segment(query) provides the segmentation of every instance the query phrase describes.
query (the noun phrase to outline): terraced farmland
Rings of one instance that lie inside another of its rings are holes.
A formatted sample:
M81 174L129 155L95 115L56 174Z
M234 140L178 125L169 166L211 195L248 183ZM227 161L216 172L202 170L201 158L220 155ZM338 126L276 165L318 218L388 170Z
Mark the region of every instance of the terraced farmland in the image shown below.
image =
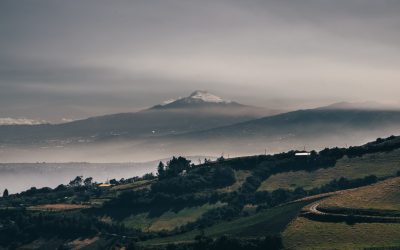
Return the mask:
M400 211L400 177L397 177L369 186L347 191L340 195L330 197L321 202L321 207L341 207L357 209L364 209L387 210L396 210Z
M299 217L289 225L289 227L284 231L283 236L284 244L287 249L363 249L369 247L396 247L400 246L400 224L372 223L358 223L353 225L349 225L343 222L341 223L334 223L313 221L308 219Z
M202 214L211 209L223 206L223 204L219 202L215 204L206 204L202 206L185 208L177 212L169 211L165 213L158 217L149 217L148 213L143 213L131 216L125 219L124 220L124 224L129 227L143 230L144 231L155 231L172 230L177 227L181 226L194 221L199 218Z
M343 222L323 222L307 219L299 216L295 221L293 221L283 234L284 241L286 248L291 249L362 249L366 247L400 247L400 223L369 223L367 219L361 223L347 224ZM396 177L373 185L355 189L337 192L337 194L319 201L308 207L313 210L317 205L324 209L339 212L350 218L355 218L356 214L368 214L373 214L379 217L394 216L398 216L400 211L400 177ZM359 216L362 220L363 215ZM325 215L321 214L321 218Z
M345 157L338 161L334 168L319 169L311 172L301 171L280 173L273 175L262 183L258 191L272 191L276 189L281 188L293 190L298 187L302 187L305 189L311 189L315 187L319 187L327 183L336 178L344 177L350 179L362 178L368 175L375 175L378 177L384 177L396 175L396 172L400 170L400 150L396 150L391 152L383 153L368 154L361 157L351 158Z
M204 230L204 234L211 237L216 237L226 235L244 238L251 237L249 238L260 237L272 234L278 234L283 231L286 227L298 214L303 207L312 201L302 201L269 209L254 215L249 216L230 221L219 223ZM143 243L146 245L153 245L183 242L192 242L196 236L201 234L200 230L195 230L186 233L170 237L163 238L159 238L145 242Z

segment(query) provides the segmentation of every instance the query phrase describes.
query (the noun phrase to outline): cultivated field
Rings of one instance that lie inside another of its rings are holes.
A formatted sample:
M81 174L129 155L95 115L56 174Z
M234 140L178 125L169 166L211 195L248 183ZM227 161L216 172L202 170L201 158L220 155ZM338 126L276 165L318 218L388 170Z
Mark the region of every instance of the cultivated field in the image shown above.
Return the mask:
M299 245L303 249L362 249L366 247L400 247L400 223L358 223L351 225L341 222L320 222L307 219L299 216L283 233L283 237L286 249L299 249ZM329 197L315 203L324 208L331 208L338 209L342 208L351 209L356 212L359 209L363 211L370 211L381 212L383 216L388 210L396 212L400 210L400 177L390 179L368 186L350 190L341 191Z
M295 218L303 207L311 201L302 201L266 210L251 216L244 217L230 221L218 223L208 228L204 229L204 234L211 237L216 237L226 235L244 238L249 238L260 237L272 234L278 234L283 231L290 221ZM196 236L201 234L200 230L195 230L183 234L170 237L154 239L144 242L145 245L164 244L182 242L192 242Z
M378 153L365 155L361 157L351 158L345 157L338 161L334 168L319 169L311 172L301 171L281 173L272 176L263 182L258 191L272 191L279 188L289 189L293 190L298 187L302 187L305 189L311 189L315 187L319 187L327 183L336 178L344 177L350 179L361 178L370 175L375 175L378 177L384 177L396 175L396 172L400 170L400 150L396 150L388 153Z
M340 207L356 209L363 209L386 210L395 210L400 211L400 177L396 177L391 179L368 186L359 188L353 190L345 191L340 195L333 196L322 201L321 203L321 207Z
M154 181L143 180L141 181L137 181L133 183L123 184L115 186L114 186L110 189L116 191L129 190L135 190L143 188L149 188L150 186Z
M245 170L236 170L235 173L236 182L232 185L224 188L217 189L218 192L232 192L238 190L242 185L245 181L247 177L251 175L251 171Z
M289 225L289 227L283 232L283 238L286 249L363 249L367 247L391 247L400 246L400 224L366 223L358 223L353 225L349 225L345 223L338 223L318 222L299 217Z
M146 231L155 231L172 230L175 228L197 220L204 213L211 209L223 206L223 204L219 202L215 204L206 204L202 206L196 207L185 208L177 212L169 211L165 213L158 217L149 217L148 213L143 213L131 216L125 219L124 219L123 223L128 227L139 229Z
M43 205L31 206L27 208L28 210L43 211L59 211L72 210L88 208L90 207L88 205L72 204L45 204Z

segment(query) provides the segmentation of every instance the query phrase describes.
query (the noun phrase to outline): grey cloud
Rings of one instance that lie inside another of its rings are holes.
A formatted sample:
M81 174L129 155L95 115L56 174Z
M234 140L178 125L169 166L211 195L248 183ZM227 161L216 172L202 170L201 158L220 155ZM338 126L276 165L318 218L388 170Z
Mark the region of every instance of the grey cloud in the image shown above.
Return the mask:
M400 89L398 67L400 63L400 15L400 2L393 0L359 0L245 1L182 1L174 0L144 1L118 1L92 0L72 1L50 0L28 1L3 0L0 4L0 113L2 117L24 117L53 120L69 117L75 118L112 112L135 110L157 103L163 100L185 95L195 89L207 89L225 97L254 105L291 108L320 105L335 101L356 100L396 101Z

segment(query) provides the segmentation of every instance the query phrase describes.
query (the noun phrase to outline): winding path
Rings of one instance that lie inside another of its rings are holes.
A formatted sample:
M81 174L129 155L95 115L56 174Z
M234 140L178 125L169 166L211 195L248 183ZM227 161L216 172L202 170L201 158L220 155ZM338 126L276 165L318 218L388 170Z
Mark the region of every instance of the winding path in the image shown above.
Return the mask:
M371 223L375 222L384 223L400 223L400 217L388 216L378 216L355 214L335 213L331 213L322 211L318 209L318 206L322 203L318 202L316 202L305 208L305 210L302 215L311 219L315 218L326 219L336 219L346 221L352 220L356 220L360 221L364 223Z

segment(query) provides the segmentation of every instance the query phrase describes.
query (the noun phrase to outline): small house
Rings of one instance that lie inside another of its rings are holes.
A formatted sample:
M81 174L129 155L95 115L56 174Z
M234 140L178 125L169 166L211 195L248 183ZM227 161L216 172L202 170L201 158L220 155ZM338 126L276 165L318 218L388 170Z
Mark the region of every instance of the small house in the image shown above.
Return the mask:
M311 153L306 151L302 151L300 152L296 152L295 155L296 156L300 157L305 156L310 156L311 154Z

